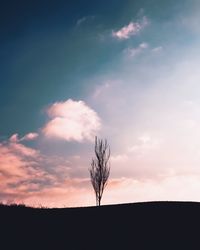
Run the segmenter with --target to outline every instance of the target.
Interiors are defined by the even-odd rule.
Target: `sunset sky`
[[[0,135],[0,202],[9,203],[15,202],[35,206],[63,207],[95,205],[95,196],[90,182],[88,169],[94,154],[94,137],[107,138],[111,149],[111,171],[109,182],[103,195],[102,204],[109,204],[157,200],[189,200],[200,201],[200,14],[200,1],[196,0],[139,0],[117,0],[103,1],[82,0],[70,1],[62,0],[52,1],[42,0],[18,1],[10,0],[1,4],[0,11]]]

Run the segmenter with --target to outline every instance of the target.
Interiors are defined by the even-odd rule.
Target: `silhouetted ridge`
[[[10,241],[6,241],[7,247],[11,244],[29,249],[58,249],[134,249],[139,246],[137,249],[164,249],[165,246],[169,249],[179,249],[183,246],[189,249],[197,243],[198,243],[200,223],[200,203],[194,202],[147,202],[145,203],[136,203],[130,204],[110,205],[98,207],[74,208],[52,209],[38,209],[16,206],[0,206],[0,213],[1,235],[3,240],[9,237]],[[26,248],[28,243],[29,248]],[[11,247],[6,249],[12,249]]]

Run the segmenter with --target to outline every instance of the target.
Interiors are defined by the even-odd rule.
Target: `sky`
[[[200,59],[200,2],[196,0],[142,0],[138,1],[124,0],[97,1],[83,0],[70,1],[58,0],[15,1],[11,0],[1,4],[0,13],[0,191],[0,203],[22,203],[33,206],[62,207],[89,206],[95,205],[95,196],[90,181],[88,169],[94,156],[94,136],[107,139],[111,149],[111,171],[108,184],[103,195],[102,204],[111,204],[158,200],[177,200],[200,201],[200,75],[199,71]]]

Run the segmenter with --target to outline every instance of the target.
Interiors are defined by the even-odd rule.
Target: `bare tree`
[[[110,154],[110,148],[107,142],[107,140],[102,140],[95,137],[95,158],[93,158],[91,164],[91,168],[89,169],[91,181],[93,187],[95,192],[96,198],[96,205],[99,206],[101,205],[101,201],[103,193],[104,190],[107,184],[108,179],[110,172],[110,166],[109,162]]]

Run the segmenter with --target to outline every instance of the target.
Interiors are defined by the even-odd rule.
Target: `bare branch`
[[[94,149],[96,158],[92,159],[91,166],[90,170],[89,168],[91,182],[96,196],[96,205],[100,206],[103,193],[107,183],[110,173],[110,167],[109,163],[110,153],[110,148],[108,143],[107,140],[102,140],[95,137],[95,145]]]

